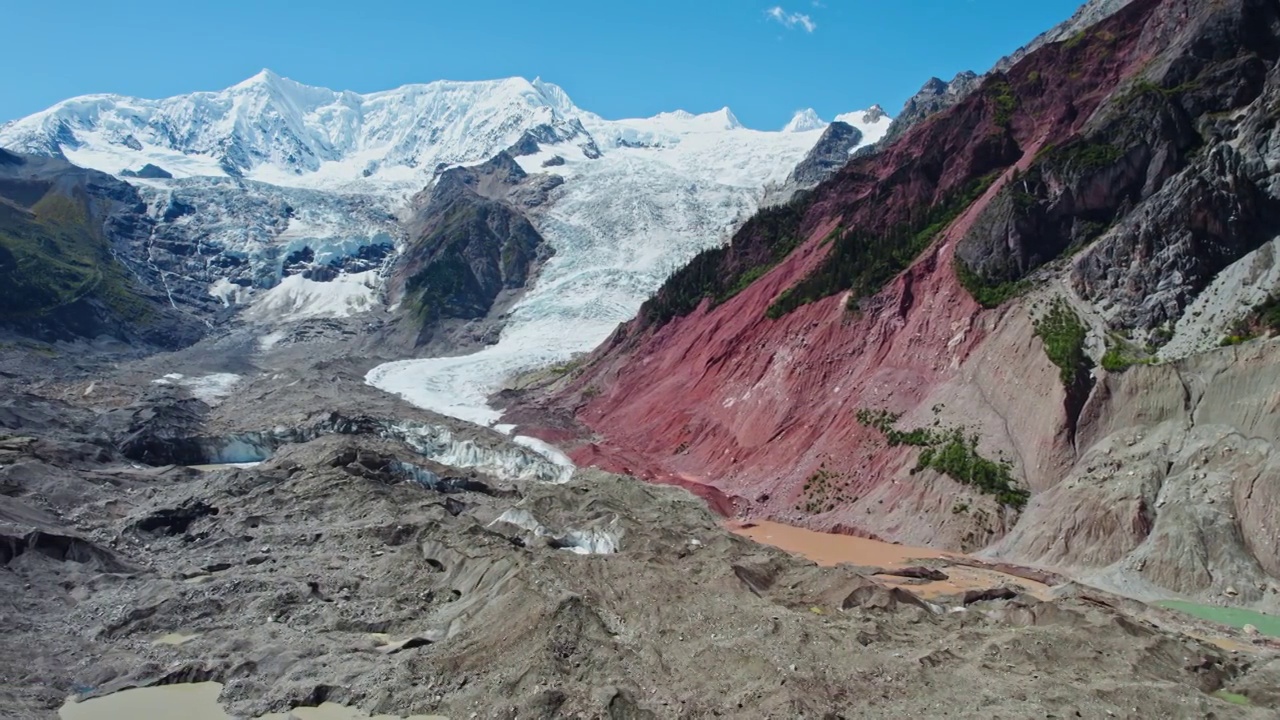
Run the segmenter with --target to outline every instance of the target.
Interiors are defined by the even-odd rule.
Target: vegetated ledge
[[[849,309],[855,309],[859,300],[874,294],[900,272],[906,269],[935,239],[942,231],[987,190],[999,175],[998,171],[969,182],[960,190],[878,236],[855,229],[842,230],[836,237],[833,247],[820,265],[807,277],[781,294],[767,310],[767,317],[777,319],[800,307],[846,290],[852,290]]]
[[[780,263],[804,241],[801,224],[810,206],[809,195],[802,192],[786,204],[761,210],[748,220],[729,245],[704,250],[673,274],[640,309],[639,316],[647,324],[661,326],[675,318],[689,314],[708,298],[714,306],[728,301]]]
[[[1057,297],[1051,304],[1048,311],[1034,323],[1035,334],[1041,338],[1046,355],[1060,370],[1060,378],[1065,388],[1069,391],[1081,385],[1088,385],[1090,371],[1094,364],[1085,351],[1087,328],[1076,313],[1064,299]]]
[[[1008,460],[992,461],[980,455],[977,450],[978,438],[976,434],[968,434],[963,426],[948,428],[918,428],[906,431],[895,428],[900,416],[885,410],[860,409],[856,412],[859,423],[883,432],[890,447],[908,446],[921,448],[916,467],[911,471],[913,475],[924,470],[931,469],[994,497],[1001,504],[1020,511],[1025,508],[1030,496],[1027,490],[1017,487],[1011,472],[1013,466]]]

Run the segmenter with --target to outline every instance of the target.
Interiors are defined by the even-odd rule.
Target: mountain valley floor
[[[363,383],[368,358],[359,334],[334,327],[284,340],[265,352],[234,332],[178,353],[131,359],[71,346],[29,347],[5,354],[0,450],[0,531],[4,553],[0,704],[10,717],[53,718],[69,696],[86,701],[128,688],[216,681],[226,710],[247,717],[335,703],[380,714],[461,717],[1272,717],[1280,702],[1280,654],[1274,646],[1170,612],[1065,582],[1046,596],[1018,578],[999,578],[983,593],[915,593],[914,579],[871,574],[883,569],[820,565],[734,534],[698,499],[681,490],[587,469],[562,484],[541,479],[539,461],[496,434],[429,414]],[[192,469],[198,454],[233,437],[272,445],[261,464]],[[387,429],[408,426],[445,428],[477,463],[463,472],[433,461],[441,452],[423,437]],[[230,388],[198,400],[184,380],[220,373],[239,377]],[[946,574],[956,565],[935,559],[911,564]],[[146,464],[120,451],[151,453]]]

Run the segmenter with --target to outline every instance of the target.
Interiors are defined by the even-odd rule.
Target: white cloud
[[[809,15],[800,13],[790,13],[780,6],[775,6],[766,10],[766,16],[789,29],[801,28],[808,33],[813,33],[818,26]]]

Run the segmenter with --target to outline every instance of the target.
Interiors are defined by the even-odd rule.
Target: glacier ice
[[[544,525],[531,513],[525,508],[515,507],[507,510],[492,522],[490,526],[503,523],[517,527],[539,538],[548,538],[552,546],[582,555],[605,554],[613,554],[619,552],[621,536],[616,517],[611,519],[607,528],[595,527],[584,530],[570,528],[562,533],[557,533]]]
[[[820,137],[821,129],[790,133],[750,131],[713,112],[710,117],[667,113],[651,120],[605,121],[590,117],[582,123],[600,143],[603,156],[598,161],[575,157],[554,145],[518,160],[527,172],[540,172],[545,159],[560,154],[567,162],[550,170],[566,178],[553,203],[532,218],[537,229],[556,251],[519,303],[512,310],[498,343],[467,356],[396,361],[373,368],[366,377],[370,383],[422,407],[483,425],[494,425],[501,416],[486,400],[512,374],[567,360],[598,345],[676,270],[700,251],[723,243],[757,208],[764,186],[781,182]]]

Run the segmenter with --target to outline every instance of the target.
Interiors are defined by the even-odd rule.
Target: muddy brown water
[[[893,569],[918,564],[922,560],[953,560],[963,558],[960,554],[926,548],[901,545],[851,536],[819,532],[768,521],[747,523],[730,522],[727,527],[734,533],[806,558],[824,566],[848,563],[862,567]],[[876,576],[877,580],[887,585],[905,587],[922,597],[933,598],[1009,584],[1018,585],[1034,596],[1047,598],[1052,590],[1045,584],[988,569],[949,563],[943,570],[948,576],[947,580],[924,583],[914,583],[891,576]]]

